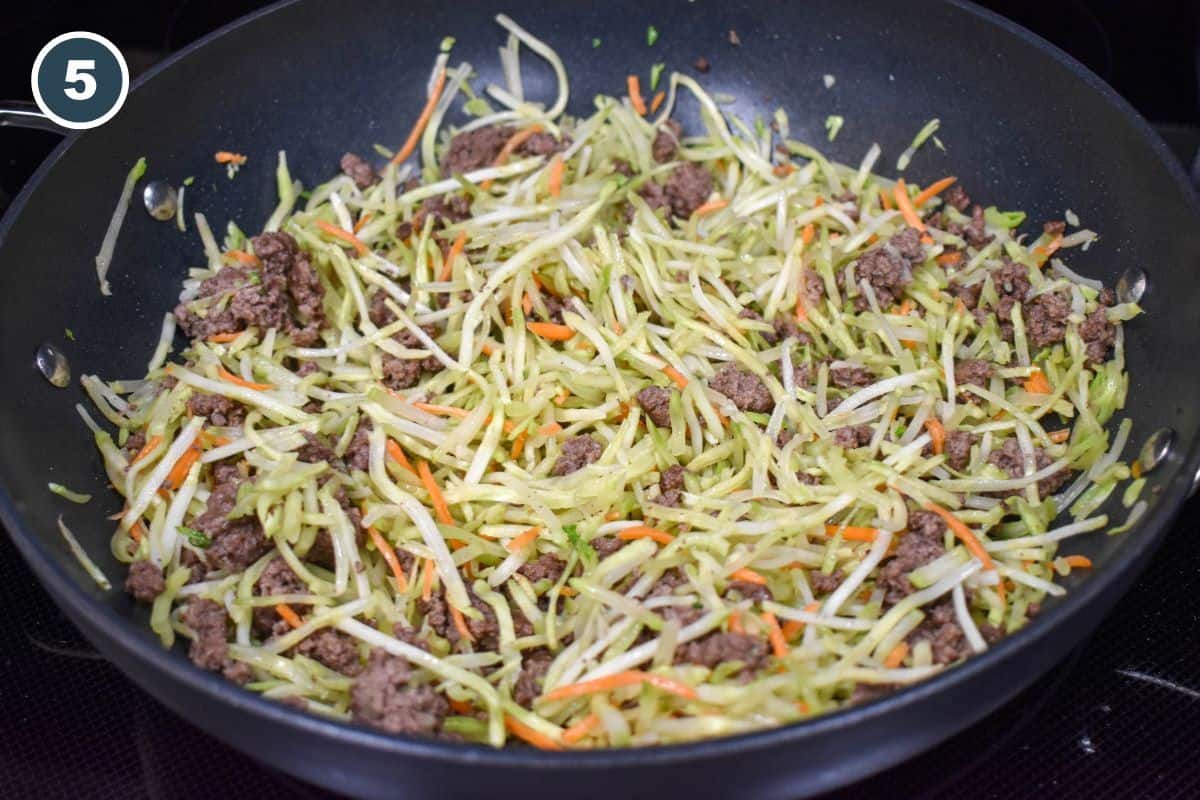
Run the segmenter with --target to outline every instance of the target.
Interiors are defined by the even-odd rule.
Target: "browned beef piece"
[[[232,573],[240,572],[267,552],[270,548],[270,542],[265,538],[260,524],[255,516],[248,516],[231,519],[227,518],[236,503],[238,490],[244,479],[236,467],[225,464],[217,464],[213,471],[214,484],[209,496],[204,512],[194,519],[191,526],[209,537],[212,543],[206,552],[208,564]]]
[[[181,565],[189,569],[190,573],[187,583],[191,584],[203,581],[207,575],[208,567],[207,563],[202,556],[198,555],[192,550],[184,546],[181,550],[180,559]]]
[[[943,200],[945,204],[961,212],[965,212],[971,202],[969,197],[960,185],[952,185],[942,196]]]
[[[353,470],[369,471],[369,451],[370,447],[369,438],[373,426],[370,418],[364,416],[359,419],[358,425],[344,456],[347,465]]]
[[[655,386],[648,386],[637,393],[636,398],[639,405],[654,424],[661,428],[671,428],[671,422],[669,409],[670,399],[670,392],[667,388]]]
[[[673,119],[667,119],[658,129],[652,144],[651,152],[654,160],[661,164],[671,161],[677,153],[682,133],[682,125]]]
[[[894,605],[916,590],[907,577],[913,570],[938,558],[945,554],[944,541],[945,524],[939,516],[931,512],[913,511],[909,513],[908,531],[901,536],[895,554],[884,562],[876,579],[876,586],[884,591],[883,603],[887,606]]]
[[[872,249],[860,257],[855,272],[856,279],[860,281],[865,279],[873,289],[881,309],[886,309],[898,298],[912,278],[911,269],[925,258],[919,232],[913,228],[907,227],[891,237],[886,244]],[[856,308],[861,311],[870,306],[865,297],[856,298]]]
[[[821,481],[819,476],[808,473],[802,470],[796,472],[796,478],[800,483],[811,486],[820,485]]]
[[[846,364],[841,366],[834,366],[829,369],[829,380],[835,387],[842,388],[861,387],[869,385],[874,382],[874,375],[870,370],[864,367]]]
[[[712,668],[720,664],[737,661],[744,665],[739,675],[752,675],[762,669],[768,661],[769,653],[766,642],[759,637],[744,633],[729,633],[717,631],[682,645],[675,652],[674,660],[675,664],[694,664]]]
[[[777,316],[773,322],[774,336],[764,335],[768,343],[772,344],[792,338],[801,344],[811,344],[813,340],[809,334],[800,330],[792,316],[786,312]]]
[[[1043,228],[1043,233],[1052,237],[1064,234],[1066,229],[1066,225],[1065,221],[1057,220],[1044,223]]]
[[[314,346],[319,340],[319,332],[326,320],[323,307],[324,289],[315,270],[304,252],[300,250],[295,240],[289,233],[269,232],[250,239],[255,254],[262,262],[262,286],[267,287],[282,284],[286,289],[291,301],[290,310],[286,300],[282,301],[283,332],[289,333],[296,346]],[[235,307],[240,299],[236,296],[230,306]]]
[[[639,188],[638,193],[645,201],[652,211],[670,207],[670,202],[662,185],[652,181],[648,181]],[[632,220],[632,207],[628,216]]]
[[[545,648],[536,648],[524,654],[522,661],[522,668],[515,682],[512,697],[517,704],[527,708],[531,707],[532,703],[542,692],[542,681],[554,659],[554,655]]]
[[[587,465],[596,461],[600,456],[603,449],[601,444],[590,436],[575,436],[563,443],[561,452],[552,469],[552,475],[557,476],[563,476],[573,473]]]
[[[840,585],[844,577],[843,573],[840,569],[828,575],[819,570],[809,570],[809,582],[812,589],[815,594],[829,594],[836,590]]]
[[[948,599],[923,609],[927,616],[906,639],[912,646],[923,640],[929,641],[934,662],[938,664],[948,664],[967,656],[972,652],[962,629],[957,623],[952,601]]]
[[[1024,477],[1024,461],[1020,446],[1016,439],[1007,439],[999,449],[995,449],[990,453],[988,461],[1006,473],[1012,478]],[[1064,468],[1036,482],[1039,496],[1044,499],[1058,491],[1071,477],[1071,470]],[[1040,447],[1034,447],[1035,463],[1035,471],[1043,469],[1055,461]],[[1002,496],[1021,494],[1021,490],[1012,490],[996,493]]]
[[[613,172],[628,178],[634,176],[634,170],[631,164],[627,160],[619,158],[613,158],[612,161]]]
[[[659,481],[660,494],[657,502],[663,506],[675,507],[679,505],[684,487],[685,468],[677,464],[669,467],[661,473]]]
[[[988,623],[981,623],[977,627],[982,637],[988,645],[993,645],[997,643],[1006,636],[1006,632],[1003,626],[995,625]]]
[[[491,125],[455,135],[451,140],[448,150],[442,162],[441,171],[443,177],[464,173],[492,165],[498,156],[505,143],[514,134],[514,129],[506,126]]]
[[[984,209],[978,205],[973,205],[971,221],[965,226],[962,232],[962,236],[970,246],[978,249],[987,245],[993,239],[992,235],[986,233],[985,226]]]
[[[195,634],[189,649],[189,659],[202,669],[222,673],[225,678],[240,684],[248,682],[253,674],[246,663],[231,660],[228,655],[228,616],[222,606],[211,600],[193,597],[183,611],[182,620]]]
[[[954,370],[956,384],[960,385],[971,384],[985,387],[995,368],[992,363],[982,359],[967,359],[956,362]]]
[[[861,425],[845,426],[834,429],[832,433],[835,444],[844,449],[853,449],[868,446],[875,432],[871,426],[863,424]]]
[[[808,307],[817,307],[825,295],[825,288],[824,281],[820,275],[813,269],[806,267],[802,270],[803,288],[803,293],[805,302]]]
[[[545,553],[534,559],[525,563],[518,569],[519,573],[534,583],[544,579],[554,582],[560,578],[566,565],[566,561],[551,553]]]
[[[1065,335],[1068,317],[1071,312],[1071,303],[1069,294],[1065,292],[1047,292],[1038,296],[1024,306],[1024,317],[1027,336],[1030,346],[1038,349],[1062,341]]]
[[[982,282],[977,282],[970,285],[962,285],[952,281],[948,284],[948,290],[952,296],[961,301],[967,310],[972,311],[978,307],[980,297],[982,290]]]
[[[526,156],[547,156],[567,149],[571,143],[571,138],[565,137],[561,140],[555,139],[552,134],[545,132],[538,132],[531,135],[515,149],[518,154]]]
[[[624,546],[625,541],[613,536],[602,536],[592,539],[589,544],[600,558],[604,558],[616,552]]]
[[[361,671],[358,648],[355,639],[342,631],[330,628],[323,628],[304,639],[296,647],[296,652],[317,661],[330,669],[353,677]]]
[[[1097,298],[1098,303],[1102,306],[1107,307],[1113,306],[1116,302],[1116,296],[1114,290],[1108,287],[1104,287],[1100,291]]]
[[[470,197],[463,195],[438,195],[424,200],[418,210],[413,216],[412,227],[415,231],[422,231],[428,218],[433,218],[433,231],[471,218],[470,209],[471,201]]]
[[[336,459],[335,451],[322,436],[305,431],[301,431],[306,443],[297,450],[297,457],[299,461],[307,463],[315,463],[323,461],[331,463]]]
[[[735,593],[744,599],[760,602],[774,598],[767,586],[749,581],[735,580],[729,582],[727,590]]]
[[[693,65],[696,70],[702,74],[706,74],[710,71],[711,65],[709,60],[705,56],[700,56],[695,61]]]
[[[464,620],[477,650],[495,650],[499,642],[499,626],[492,608],[468,587],[468,595],[472,604],[481,614],[481,619],[472,619],[464,614]],[[424,615],[431,628],[450,642],[452,646],[457,646],[461,639],[459,631],[453,623],[448,602],[441,593],[435,593],[428,601],[418,600],[418,611]],[[514,626],[518,635],[527,635],[533,631],[527,619],[514,609],[513,616]]]
[[[564,310],[571,310],[571,304],[570,299],[565,301],[557,295],[547,293],[543,296],[543,300],[546,307],[546,321],[549,321],[560,324],[564,323],[563,314]]]
[[[347,151],[340,159],[340,168],[343,173],[352,179],[359,189],[366,189],[379,182],[380,177],[372,165],[356,154]]]
[[[307,585],[297,576],[288,564],[280,555],[269,562],[253,588],[256,596],[276,596],[294,594],[305,594],[309,592]],[[264,638],[281,635],[289,631],[289,626],[271,606],[254,607],[252,618],[253,628],[256,634]],[[302,614],[307,606],[300,606],[293,609]]]
[[[689,218],[695,210],[704,204],[713,190],[713,180],[711,174],[701,165],[691,162],[686,162],[673,170],[665,185],[664,190],[674,216],[684,219]]]
[[[956,470],[963,471],[969,462],[971,447],[978,442],[980,437],[976,434],[960,430],[952,430],[946,432],[944,447],[947,465]]]
[[[678,568],[673,567],[666,570],[662,574],[650,588],[647,593],[647,597],[654,597],[674,594],[677,587],[689,585],[688,580]]]
[[[143,432],[137,431],[130,435],[127,439],[123,449],[125,455],[128,459],[132,459],[147,444],[147,438]]]
[[[729,398],[737,408],[746,411],[765,413],[771,411],[775,404],[770,392],[762,380],[753,374],[727,362],[723,364],[709,381],[710,388]]]
[[[411,388],[417,384],[425,373],[435,373],[444,369],[444,365],[436,357],[431,355],[420,358],[400,358],[386,353],[382,359],[383,383],[394,390]],[[384,327],[395,322],[398,318],[387,305],[389,297],[385,292],[377,291],[371,297],[368,315],[371,322],[378,327]],[[405,329],[393,334],[392,339],[406,349],[425,349],[426,345],[410,330]],[[420,329],[431,337],[437,336],[438,332],[434,326],[426,325]]]
[[[398,390],[410,388],[419,383],[422,375],[421,362],[417,360],[399,358],[391,355],[384,355],[382,361],[382,381],[389,389]]]
[[[222,427],[239,427],[243,425],[247,412],[246,407],[240,403],[220,395],[202,394],[194,394],[187,400],[187,408],[195,416],[206,417],[211,424]]]
[[[1031,286],[1028,275],[1028,269],[1023,265],[1006,260],[1000,268],[992,273],[991,277],[996,290],[1002,301],[1006,298],[1011,299],[1007,307],[1011,308],[1012,302],[1023,302],[1028,296]],[[1001,318],[1006,319],[1011,318],[1008,313],[1002,313]]]
[[[351,690],[351,713],[354,720],[392,733],[425,736],[434,736],[440,733],[442,722],[450,711],[448,702],[429,685],[411,686],[412,669],[407,660],[378,648],[372,651],[366,666],[355,680]]]
[[[1116,336],[1116,327],[1108,321],[1104,308],[1098,308],[1087,316],[1079,327],[1079,334],[1086,346],[1086,351],[1089,362],[1095,365],[1106,361]]]
[[[144,603],[151,603],[166,589],[161,568],[148,560],[139,560],[130,564],[127,576],[124,585],[125,591],[131,595],[138,601]]]

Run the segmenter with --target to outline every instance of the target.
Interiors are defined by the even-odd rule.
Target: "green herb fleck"
[[[650,90],[652,91],[656,90],[662,74],[665,68],[665,63],[656,63],[652,65],[650,72]]]
[[[647,45],[652,46],[656,43],[659,38],[659,30],[651,24],[647,29],[646,37]]]
[[[456,38],[451,36],[445,36],[440,43],[440,52],[447,53],[452,49],[456,41]]]
[[[182,181],[184,186],[191,186],[194,182],[195,179],[194,176],[189,176]]]
[[[178,530],[185,535],[191,544],[200,548],[206,548],[211,545],[211,541],[209,537],[202,532],[186,526],[179,526]]]
[[[249,284],[254,286],[261,285],[262,281],[260,273],[257,271],[251,271],[249,274]]]
[[[578,531],[576,525],[566,525],[562,528],[567,535],[569,543],[585,564],[595,563],[597,558],[597,554],[588,541],[584,540],[582,536]]]
[[[593,49],[598,49],[601,45],[602,41],[600,38],[596,37],[592,39],[592,45]]]
[[[75,341],[76,339],[74,332],[71,328],[65,328],[64,331],[66,338],[71,341]]]
[[[824,123],[828,133],[828,140],[832,142],[836,137],[838,133],[841,129],[845,121],[843,116],[838,115],[829,115]]]
[[[1011,211],[1005,212],[999,210],[993,206],[985,209],[984,213],[985,221],[989,224],[1010,229],[1018,227],[1026,218],[1026,214],[1021,211]]]

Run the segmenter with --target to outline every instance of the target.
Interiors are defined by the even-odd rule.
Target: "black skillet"
[[[1199,328],[1200,209],[1184,175],[1143,120],[1106,85],[1047,42],[986,11],[947,1],[649,3],[618,0],[582,7],[419,2],[357,6],[320,0],[301,0],[241,20],[171,58],[136,84],[122,112],[103,128],[67,139],[31,179],[0,225],[0,322],[5,388],[0,394],[0,515],[19,549],[65,612],[103,653],[152,694],[196,724],[265,762],[338,791],[367,796],[472,795],[540,797],[799,796],[834,787],[894,764],[954,734],[1017,694],[1092,630],[1144,566],[1192,485],[1198,462]],[[1073,254],[1075,268],[1110,284],[1128,267],[1148,270],[1147,315],[1127,327],[1134,443],[1161,427],[1175,430],[1174,445],[1151,478],[1149,512],[1131,533],[1078,539],[1072,548],[1093,558],[1094,574],[1066,581],[1070,592],[1031,624],[981,657],[885,699],[787,728],[685,746],[567,754],[461,746],[395,737],[306,715],[260,698],[192,667],[180,653],[162,650],[146,628],[146,613],[119,591],[101,593],[72,560],[56,530],[60,512],[110,577],[123,574],[106,546],[118,498],[106,491],[101,465],[72,407],[84,394],[54,388],[30,367],[36,348],[46,340],[64,347],[76,373],[139,377],[187,266],[199,262],[200,243],[134,208],[122,231],[112,272],[113,297],[99,296],[92,263],[125,173],[139,155],[149,157],[149,177],[198,177],[188,196],[190,210],[205,212],[217,230],[233,218],[247,231],[258,230],[274,203],[275,151],[286,148],[294,173],[309,186],[329,176],[345,149],[368,153],[374,141],[396,146],[410,127],[437,44],[445,34],[458,37],[453,56],[473,62],[484,79],[500,76],[495,49],[504,39],[491,17],[502,9],[561,52],[572,77],[572,108],[585,112],[596,92],[620,93],[625,74],[659,61],[686,71],[700,55],[713,63],[706,85],[737,97],[733,107],[747,116],[785,105],[796,137],[820,144],[830,156],[855,163],[874,140],[882,144],[887,168],[926,119],[940,117],[945,153],[926,145],[907,174],[917,183],[954,173],[975,198],[1002,208],[1025,208],[1033,222],[1060,218],[1068,207],[1104,238],[1088,252]],[[87,507],[70,506],[45,490],[50,479],[99,496]],[[221,148],[249,154],[248,166],[231,182],[211,158]],[[526,56],[530,97],[551,96],[552,76]],[[847,118],[835,143],[824,143],[824,119],[831,113]],[[651,49],[644,41],[651,22],[663,35]],[[68,326],[79,341],[63,341]]]

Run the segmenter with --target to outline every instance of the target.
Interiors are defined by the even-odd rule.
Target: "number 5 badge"
[[[94,32],[76,31],[57,36],[44,46],[34,63],[31,75],[31,86],[36,103],[44,114],[58,124],[70,129],[83,130],[100,126],[117,114],[126,99],[129,86],[128,67],[121,53],[112,42]]]

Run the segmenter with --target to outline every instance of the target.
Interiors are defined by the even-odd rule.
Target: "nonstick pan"
[[[104,127],[67,139],[36,173],[0,224],[0,336],[4,382],[0,403],[0,517],[34,571],[80,630],[132,679],[187,719],[268,764],[341,792],[366,796],[668,797],[798,797],[841,785],[913,755],[966,728],[1033,681],[1091,631],[1141,571],[1191,488],[1197,466],[1200,330],[1200,208],[1184,175],[1144,121],[1104,83],[1050,44],[1002,19],[969,5],[932,1],[703,2],[506,5],[478,2],[351,5],[324,0],[299,0],[243,19],[173,57],[136,83],[123,110]],[[164,311],[173,305],[187,266],[197,262],[199,242],[135,209],[124,224],[110,277],[114,294],[100,297],[92,264],[124,175],[139,155],[149,158],[149,177],[198,177],[187,202],[220,229],[231,219],[256,232],[275,204],[272,168],[277,150],[286,149],[293,172],[309,186],[332,174],[343,151],[369,152],[374,141],[396,145],[407,132],[440,39],[456,36],[455,55],[476,64],[483,79],[499,78],[497,10],[511,14],[562,53],[570,71],[572,108],[586,111],[595,93],[620,93],[624,75],[659,61],[686,71],[700,55],[712,62],[706,85],[736,98],[732,108],[750,118],[782,104],[789,112],[794,136],[819,144],[834,158],[854,163],[877,140],[889,165],[927,119],[939,117],[946,150],[923,149],[906,175],[918,182],[954,173],[973,196],[1003,208],[1024,208],[1033,220],[1060,219],[1068,207],[1103,238],[1072,265],[1111,286],[1126,269],[1149,274],[1144,316],[1126,326],[1134,446],[1164,427],[1174,434],[1144,496],[1151,502],[1139,525],[1122,536],[1087,536],[1077,544],[1097,568],[1067,581],[1069,593],[1016,635],[962,666],[878,701],[786,728],[696,744],[623,751],[560,753],[484,748],[402,738],[310,716],[257,697],[193,667],[181,653],[164,651],[146,627],[146,612],[118,590],[103,593],[85,576],[60,540],[55,521],[60,513],[111,577],[123,572],[108,553],[109,513],[119,509],[73,404],[85,400],[77,385],[56,389],[30,367],[39,344],[52,341],[67,353],[75,375],[141,376]],[[46,490],[49,479],[98,496],[87,506],[69,506]],[[220,148],[244,152],[251,160],[234,181],[211,158]],[[550,96],[553,77],[529,64],[529,96]],[[834,113],[847,120],[836,142],[824,143],[824,119]],[[652,50],[644,41],[649,23],[662,32]]]

